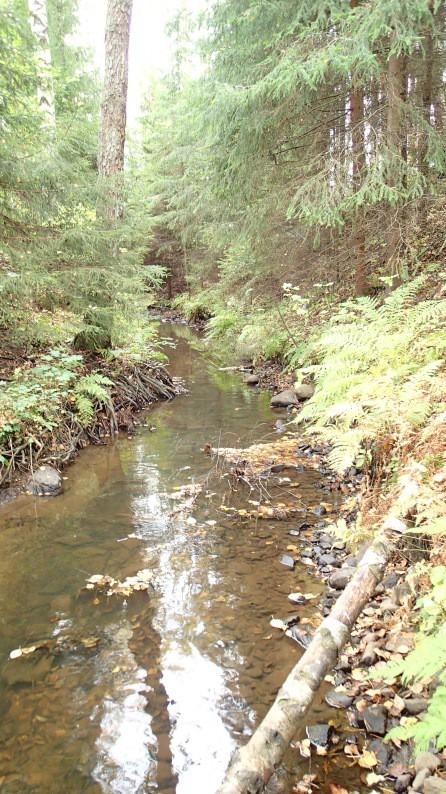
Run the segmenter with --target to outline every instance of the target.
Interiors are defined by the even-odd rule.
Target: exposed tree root
[[[0,449],[0,453],[5,462],[0,468],[0,485],[9,485],[18,475],[32,471],[43,463],[49,463],[59,468],[67,464],[77,453],[80,449],[90,444],[102,444],[105,438],[114,436],[120,429],[124,430],[133,427],[135,412],[142,410],[155,401],[172,399],[179,392],[179,385],[175,384],[166,370],[159,364],[132,365],[118,372],[111,371],[104,362],[99,367],[96,360],[96,370],[100,370],[113,381],[108,404],[96,404],[94,420],[90,426],[84,427],[73,410],[71,402],[67,402],[62,412],[60,424],[53,430],[39,437],[16,446],[11,442],[9,447]]]

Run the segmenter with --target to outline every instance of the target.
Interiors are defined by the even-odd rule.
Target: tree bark
[[[428,159],[429,139],[429,133],[428,129],[431,125],[431,119],[433,100],[433,80],[434,52],[433,29],[428,29],[424,38],[424,72],[422,90],[422,97],[424,128],[422,131],[419,150],[419,167],[421,172],[425,178],[427,188],[429,185],[429,173],[430,171]],[[433,1],[429,2],[429,8],[433,19]]]
[[[388,185],[398,191],[405,186],[405,178],[400,179],[400,160],[407,160],[407,138],[403,125],[403,110],[407,97],[407,56],[399,55],[389,57],[387,83],[388,104],[387,127],[388,168]],[[390,265],[389,272],[393,271],[393,275],[398,277],[397,261],[401,243],[401,215],[396,208],[391,214],[391,220],[388,231],[388,261]],[[395,198],[395,207],[398,203],[398,197]]]
[[[334,666],[340,651],[348,640],[353,625],[383,576],[387,564],[394,550],[394,538],[406,530],[405,519],[411,516],[415,508],[419,490],[419,484],[425,469],[415,463],[409,466],[399,480],[399,494],[376,539],[363,556],[354,576],[336,602],[330,614],[317,630],[309,646],[280,689],[273,705],[247,744],[235,753],[217,794],[261,794],[283,757],[326,674]]]
[[[108,0],[105,36],[105,71],[99,143],[99,160],[98,165],[99,175],[109,183],[106,192],[104,214],[107,220],[113,222],[121,215],[119,178],[124,168],[124,157],[128,80],[128,59],[132,0]]]
[[[350,95],[350,115],[352,150],[353,188],[355,193],[360,189],[365,165],[363,91],[357,80],[353,74],[352,81],[352,87]],[[354,221],[353,238],[353,243],[355,267],[355,287],[356,295],[360,296],[368,294],[367,270],[365,258],[365,237],[363,221],[358,210]],[[350,0],[350,8],[355,10],[359,5],[359,0]]]

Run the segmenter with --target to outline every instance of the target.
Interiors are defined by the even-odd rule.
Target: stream
[[[269,395],[248,388],[239,374],[222,370],[189,328],[163,324],[160,333],[172,340],[169,349],[171,374],[183,378],[189,393],[149,409],[132,439],[124,436],[109,446],[87,448],[64,473],[64,494],[51,500],[23,495],[0,508],[0,790],[6,794],[105,792],[109,794],[156,792],[167,794],[215,794],[233,750],[247,739],[272,702],[278,688],[303,651],[294,641],[269,625],[272,616],[285,617],[297,611],[310,619],[317,609],[317,600],[296,609],[286,597],[293,591],[322,594],[324,585],[302,564],[292,571],[279,562],[293,538],[286,534],[299,520],[243,520],[219,509],[224,504],[241,508],[259,495],[242,484],[236,486],[202,449],[205,445],[237,447],[277,438],[276,420],[287,416],[269,409]],[[98,597],[81,591],[90,575],[106,574],[122,580],[143,568],[153,571],[154,590],[121,598]],[[321,500],[321,475],[310,467],[295,475],[303,516],[309,516]],[[180,512],[172,495],[191,483],[203,487],[191,510]],[[295,749],[286,761],[292,775],[280,791],[292,791],[292,779],[308,771],[308,764]],[[334,716],[320,694],[308,718],[308,723],[326,722]],[[41,642],[44,647],[32,654],[10,659],[10,651]],[[317,758],[310,770],[321,775],[322,791],[327,772],[325,758]],[[290,479],[279,478],[275,489],[287,491]],[[56,641],[61,647],[56,655],[51,649]]]

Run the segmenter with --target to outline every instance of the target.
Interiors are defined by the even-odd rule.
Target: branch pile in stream
[[[61,467],[70,461],[80,449],[90,444],[103,443],[104,438],[115,435],[120,429],[125,430],[133,427],[135,413],[160,400],[171,400],[180,390],[179,385],[174,383],[168,372],[159,363],[148,363],[141,365],[130,365],[118,371],[95,359],[94,369],[107,376],[113,383],[110,393],[110,400],[105,404],[96,402],[93,422],[86,427],[81,423],[77,414],[73,409],[73,403],[68,400],[61,410],[60,421],[56,427],[43,433],[38,437],[29,438],[14,445],[11,441],[8,447],[0,448],[1,463],[0,468],[0,485],[9,484],[18,474],[35,470],[38,466],[47,463]]]
[[[218,794],[261,794],[286,752],[327,673],[334,667],[340,651],[346,643],[357,618],[372,596],[377,585],[381,581],[387,564],[394,550],[393,537],[406,528],[404,522],[393,514],[384,523],[380,532],[363,557],[354,576],[336,602],[330,614],[318,628],[308,648],[290,673],[277,695],[275,702],[247,744],[235,753]],[[418,491],[418,485],[412,478],[401,478],[402,490],[397,505],[399,514],[405,517],[411,513]]]

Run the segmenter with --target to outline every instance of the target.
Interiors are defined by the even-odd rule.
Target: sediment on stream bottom
[[[173,380],[165,368],[156,362],[122,366],[118,369],[116,364],[108,364],[96,358],[87,363],[87,370],[101,373],[113,382],[109,392],[110,400],[106,403],[96,401],[94,407],[94,418],[88,426],[83,426],[68,396],[60,415],[60,421],[56,427],[26,441],[18,440],[16,444],[10,441],[8,446],[0,449],[0,486],[8,486],[18,481],[20,476],[33,471],[43,464],[50,464],[58,468],[62,468],[75,457],[80,450],[90,444],[101,444],[121,430],[131,430],[135,422],[135,414],[157,401],[173,399],[182,389],[181,385]]]

